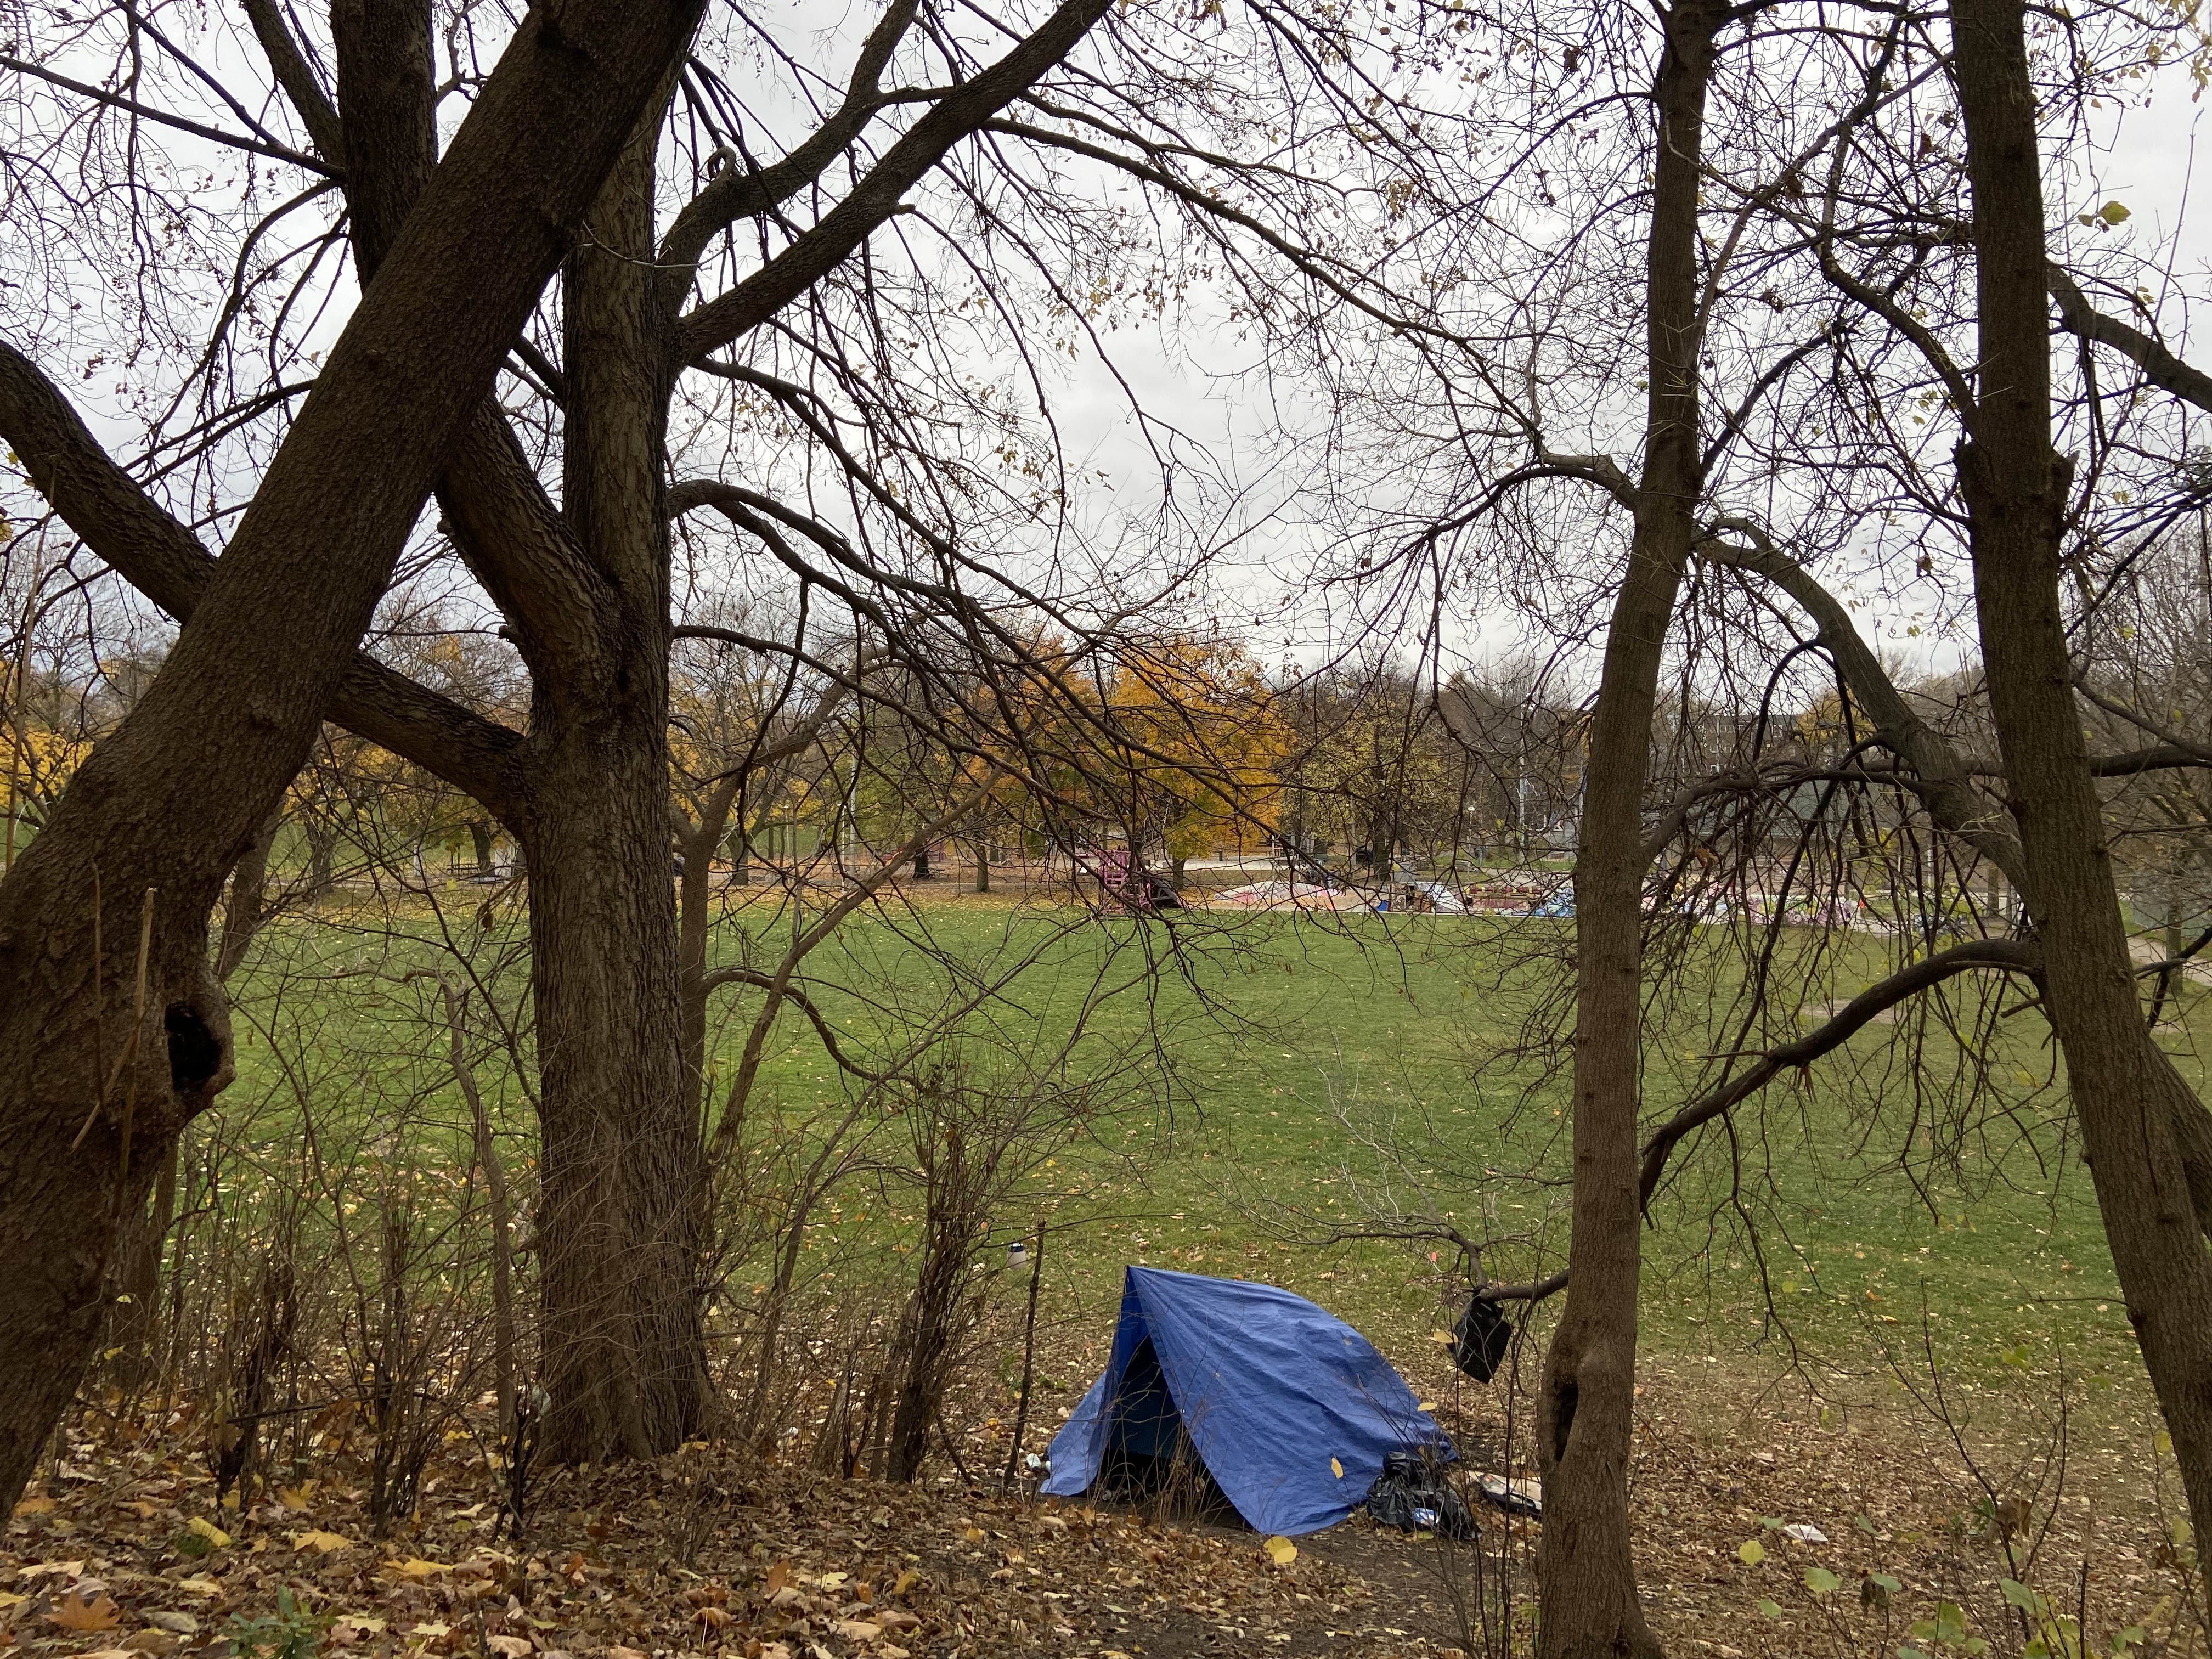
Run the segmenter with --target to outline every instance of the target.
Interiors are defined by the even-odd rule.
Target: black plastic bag
[[[1366,1507],[1375,1523],[1407,1531],[1425,1531],[1459,1540],[1475,1537],[1479,1530],[1468,1507],[1429,1454],[1402,1449],[1385,1454],[1383,1469],[1368,1494]]]
[[[1503,1363],[1510,1348],[1514,1328],[1495,1304],[1477,1296],[1471,1299],[1455,1325],[1452,1356],[1456,1367],[1475,1381],[1488,1382]]]

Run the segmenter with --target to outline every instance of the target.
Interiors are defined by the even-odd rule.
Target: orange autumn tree
[[[1155,849],[1164,854],[1179,885],[1188,859],[1217,846],[1254,851],[1274,831],[1281,787],[1280,773],[1294,748],[1294,733],[1280,713],[1264,672],[1238,645],[1219,640],[1176,638],[1118,662],[1108,682],[1106,699],[1118,744],[1111,764],[1097,769],[1113,795],[1109,810],[1134,848],[1148,855]]]

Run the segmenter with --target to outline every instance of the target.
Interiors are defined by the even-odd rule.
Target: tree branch
[[[188,529],[160,507],[107,455],[65,398],[35,365],[0,340],[0,433],[21,459],[33,483],[73,532],[116,573],[179,623],[189,618],[218,563]],[[329,718],[460,787],[503,818],[519,799],[519,734],[491,722],[363,653],[357,653],[330,705]]]
[[[1042,24],[993,64],[945,96],[887,151],[845,198],[775,258],[725,294],[691,312],[680,324],[678,362],[688,363],[732,343],[766,320],[836,267],[898,210],[904,193],[937,165],[956,143],[970,136],[1066,54],[1108,9],[1111,0],[1064,0]]]
[[[2064,327],[2080,338],[2113,348],[2136,365],[2151,384],[2206,411],[2212,411],[2212,376],[2191,368],[2154,337],[2095,309],[2069,273],[2054,262],[2048,266],[2047,284]]]

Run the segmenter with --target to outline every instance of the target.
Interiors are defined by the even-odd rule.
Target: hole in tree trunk
[[[194,1093],[217,1074],[222,1065],[222,1043],[196,1011],[185,1002],[171,1003],[165,1011],[164,1025],[167,1031],[173,1088],[182,1096]]]
[[[1578,1398],[1578,1385],[1571,1376],[1558,1385],[1555,1398],[1553,1438],[1553,1460],[1555,1464],[1564,1462],[1566,1455],[1571,1428]]]

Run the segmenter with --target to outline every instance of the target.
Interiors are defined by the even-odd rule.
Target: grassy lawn
[[[1345,1235],[1441,1217],[1474,1241],[1500,1240],[1488,1270],[1517,1280],[1559,1265],[1565,1243],[1565,1075],[1505,1054],[1536,972],[1517,963],[1533,931],[1559,934],[1559,924],[1425,917],[1302,920],[1214,914],[1180,923],[1195,965],[1151,988],[1133,983],[1093,1016],[1100,1051],[1158,1032],[1132,1059],[1168,1085],[1153,1106],[1060,1156],[1073,1291],[1103,1308],[1125,1261],[1273,1278],[1402,1343],[1432,1329],[1452,1252],[1431,1268],[1427,1243],[1350,1242]],[[1960,1071],[1961,1039],[1940,1023],[1873,1026],[1838,1054],[1740,1110],[1734,1147],[1718,1133],[1684,1148],[1646,1239],[1645,1341],[1659,1354],[1726,1358],[1751,1355],[1860,1368],[1883,1341],[1922,1342],[1923,1313],[1946,1362],[1972,1372],[2009,1360],[2062,1363],[2074,1376],[2134,1374],[2136,1364],[2086,1172],[2071,1152],[2039,1018],[2012,1016],[1980,1048],[2006,1098],[1971,1126],[1956,1124],[1942,1085]],[[936,948],[980,964],[1042,945],[997,1035],[1013,1050],[1066,1027],[1093,987],[1164,947],[1165,925],[1117,920],[1060,933],[1066,919],[965,898],[922,911]],[[933,975],[908,924],[857,926],[823,976],[866,987]],[[830,1086],[818,1044],[792,1020],[769,1077],[782,1110],[804,1114]],[[1741,971],[1722,963],[1668,1028],[1698,1028],[1734,991]],[[1874,941],[1846,940],[1827,984],[1848,996],[1879,970]],[[1646,1089],[1655,1109],[1685,1097],[1698,1067],[1655,1064]],[[824,1000],[859,1031],[886,1022],[862,994]],[[1916,1092],[1899,1050],[1908,1043],[1938,1088]]]
[[[1359,1239],[1445,1223],[1490,1249],[1490,1273],[1517,1281],[1561,1265],[1566,1240],[1565,1070],[1513,1045],[1563,926],[1447,917],[1328,918],[1201,912],[1173,923],[1082,920],[1068,909],[943,890],[905,912],[852,921],[808,964],[816,1005],[855,1055],[878,1059],[915,1040],[952,1000],[996,986],[951,1048],[979,1077],[1090,1079],[1102,1091],[1085,1133],[1046,1152],[993,1232],[994,1247],[1051,1216],[1048,1318],[1103,1329],[1126,1261],[1272,1279],[1329,1305],[1396,1352],[1416,1352],[1437,1326],[1455,1255],[1443,1237]],[[1872,1026],[1843,1051],[1739,1109],[1734,1138],[1717,1130],[1682,1148],[1646,1237],[1644,1342],[1666,1363],[1869,1376],[1886,1343],[1916,1363],[1923,1336],[1968,1381],[2006,1366],[2136,1388],[2139,1373],[2085,1172],[2069,1148],[2040,1018],[2029,1012],[1999,1022],[1992,1036],[1936,1022]],[[395,978],[410,958],[436,959],[428,939],[294,927],[244,987],[240,1079],[222,1112],[281,1164],[302,1093],[408,1103],[430,1135],[448,1134],[459,1161],[465,1127],[436,1033],[408,1012],[425,987]],[[1659,1020],[1646,1090],[1654,1115],[1698,1087],[1743,978],[1735,959],[1714,951],[1688,964],[1686,993]],[[757,1100],[799,1141],[855,1093],[796,1012],[776,1025]],[[854,1256],[911,1234],[898,1205],[841,1199],[808,1249],[854,1277]],[[736,908],[716,937],[722,957],[773,957],[790,918],[765,894]],[[2003,1109],[1961,1124],[1942,1086],[1960,1074],[1965,1043],[2000,1080]],[[1844,997],[1879,972],[1880,940],[1843,939],[1820,984]],[[530,1143],[528,1101],[491,1061],[484,1082],[518,1156]],[[729,1074],[757,994],[718,1006],[717,1071]],[[490,980],[514,997],[521,968],[494,952]],[[2203,1026],[2203,993],[2191,991],[2180,1047]],[[1909,1044],[1936,1089],[1916,1092],[1901,1051]]]

